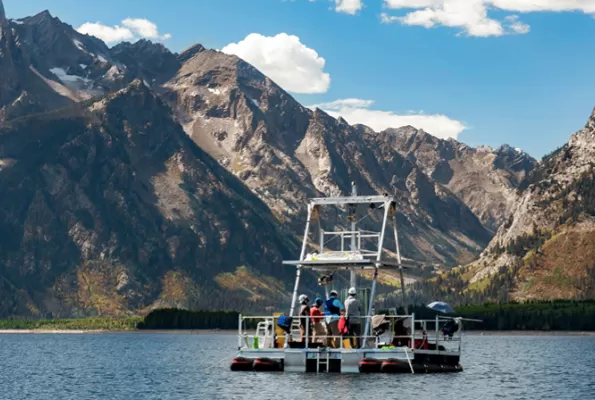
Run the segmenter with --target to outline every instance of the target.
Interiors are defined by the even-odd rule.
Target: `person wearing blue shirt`
[[[332,338],[332,340],[327,340],[326,347],[333,347],[338,348],[340,345],[340,335],[338,327],[339,320],[341,315],[344,311],[344,307],[342,303],[338,299],[338,294],[336,290],[331,290],[329,297],[325,302],[325,319],[327,331],[327,336],[336,336],[336,338]]]

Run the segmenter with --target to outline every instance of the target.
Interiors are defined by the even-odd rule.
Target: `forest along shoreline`
[[[80,330],[58,329],[0,329],[0,335],[7,334],[196,334],[200,335],[209,334],[221,334],[226,335],[237,334],[238,330],[225,329],[227,330],[215,329],[205,329],[183,330],[177,330],[173,329],[165,330],[114,330],[107,329],[99,330]]]
[[[237,333],[239,312],[235,311],[209,311],[199,310],[195,311],[171,308],[154,310],[142,318],[138,316],[121,318],[95,317],[64,319],[20,319],[16,318],[0,320],[0,333],[8,334],[21,333],[173,333],[200,334],[222,334]],[[595,336],[595,301],[577,301],[555,300],[557,301],[520,303],[490,304],[455,307],[458,316],[483,320],[482,323],[465,323],[465,332],[469,334],[544,335],[572,335]],[[409,311],[415,313],[417,319],[434,319],[437,313],[422,306],[409,306]],[[246,320],[243,328],[245,332],[255,329],[257,320]],[[405,310],[401,309],[396,312],[402,316]],[[379,314],[386,313],[380,309]]]

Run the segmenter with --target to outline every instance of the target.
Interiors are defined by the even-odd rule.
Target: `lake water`
[[[46,334],[0,335],[0,399],[78,399],[301,399],[327,400],[332,399],[482,399],[595,399],[595,337],[559,336],[543,336],[469,335],[465,337],[465,350],[461,361],[466,371],[457,374],[413,375],[352,375],[231,372],[228,365],[235,354],[236,339],[235,335],[179,334]]]

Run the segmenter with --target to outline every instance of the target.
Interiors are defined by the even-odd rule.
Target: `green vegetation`
[[[499,331],[516,330],[555,331],[595,331],[595,301],[575,301],[557,300],[553,301],[518,303],[494,304],[488,303],[481,305],[455,307],[457,315],[465,318],[480,319],[481,323],[471,322],[465,323],[465,330]],[[414,312],[417,319],[434,319],[437,313],[423,306],[409,306],[409,313]],[[398,313],[404,313],[404,309],[399,309]],[[383,310],[381,314],[387,312]]]
[[[0,329],[44,330],[135,330],[137,326],[143,319],[143,317],[115,318],[89,317],[91,318],[73,319],[60,319],[44,320],[22,319],[16,319],[0,320]]]
[[[544,231],[537,229],[534,234],[525,234],[521,235],[504,247],[498,245],[493,250],[493,254],[498,255],[504,252],[521,257],[523,257],[529,252],[533,250],[539,251],[540,248],[552,237],[552,233],[549,231]]]
[[[159,309],[153,311],[145,317],[143,321],[138,324],[138,329],[153,329],[157,330],[172,329],[238,329],[238,323],[239,313],[234,311],[193,311],[171,308],[173,309]]]
[[[562,207],[564,212],[559,219],[560,225],[568,221],[577,222],[582,215],[595,216],[595,174],[593,168],[582,174],[580,178],[576,180],[559,194],[556,199],[563,199]]]
[[[504,304],[487,304],[480,306],[473,306],[457,307],[456,311],[463,317],[483,319],[484,323],[479,324],[467,324],[465,329],[496,330],[531,330],[554,331],[560,330],[567,331],[595,331],[595,301],[572,301],[559,300],[548,302],[512,303]]]
[[[0,320],[0,329],[31,330],[96,330],[121,331],[144,330],[171,330],[210,329],[237,329],[239,313],[234,311],[192,311],[177,309],[159,309],[151,312],[145,317],[114,318],[100,317],[95,317],[76,319],[58,319],[46,320],[24,319],[14,319]],[[245,322],[245,328],[251,329],[255,328],[258,321]]]
[[[555,300],[557,301],[518,303],[471,305],[455,307],[458,316],[482,320],[482,323],[465,323],[465,330],[485,330],[489,331],[524,330],[553,331],[595,331],[595,300],[577,301]],[[231,330],[237,329],[239,312],[230,311],[192,311],[177,309],[161,309],[153,311],[145,317],[115,318],[96,318],[49,320],[0,320],[0,329],[75,330],[164,330],[216,329]],[[414,312],[417,319],[433,319],[437,313],[423,306],[409,306],[409,312]],[[257,321],[244,324],[244,329],[254,329]],[[401,309],[397,311],[401,314],[405,311]],[[386,313],[386,309],[379,312]]]

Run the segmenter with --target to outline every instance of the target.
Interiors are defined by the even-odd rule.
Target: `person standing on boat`
[[[303,294],[299,296],[300,307],[299,314],[300,320],[299,318],[300,338],[301,342],[305,342],[306,332],[306,327],[309,322],[310,316],[309,298]],[[309,334],[310,336],[312,333],[311,328]]]
[[[361,324],[362,307],[360,301],[356,297],[357,293],[356,289],[353,287],[348,290],[348,298],[345,302],[345,313],[348,324],[349,330],[349,336],[351,336],[351,344],[353,348],[360,348]]]
[[[323,322],[323,314],[320,309],[323,304],[323,300],[319,298],[316,298],[314,304],[310,309],[311,323],[313,334],[313,341],[320,337],[324,337],[326,334],[326,328]]]
[[[338,326],[339,321],[341,313],[344,312],[344,307],[342,303],[338,299],[338,292],[335,290],[331,290],[329,298],[325,302],[325,308],[327,335],[334,337],[327,341],[326,347],[332,347],[336,348],[340,347],[340,334]]]

